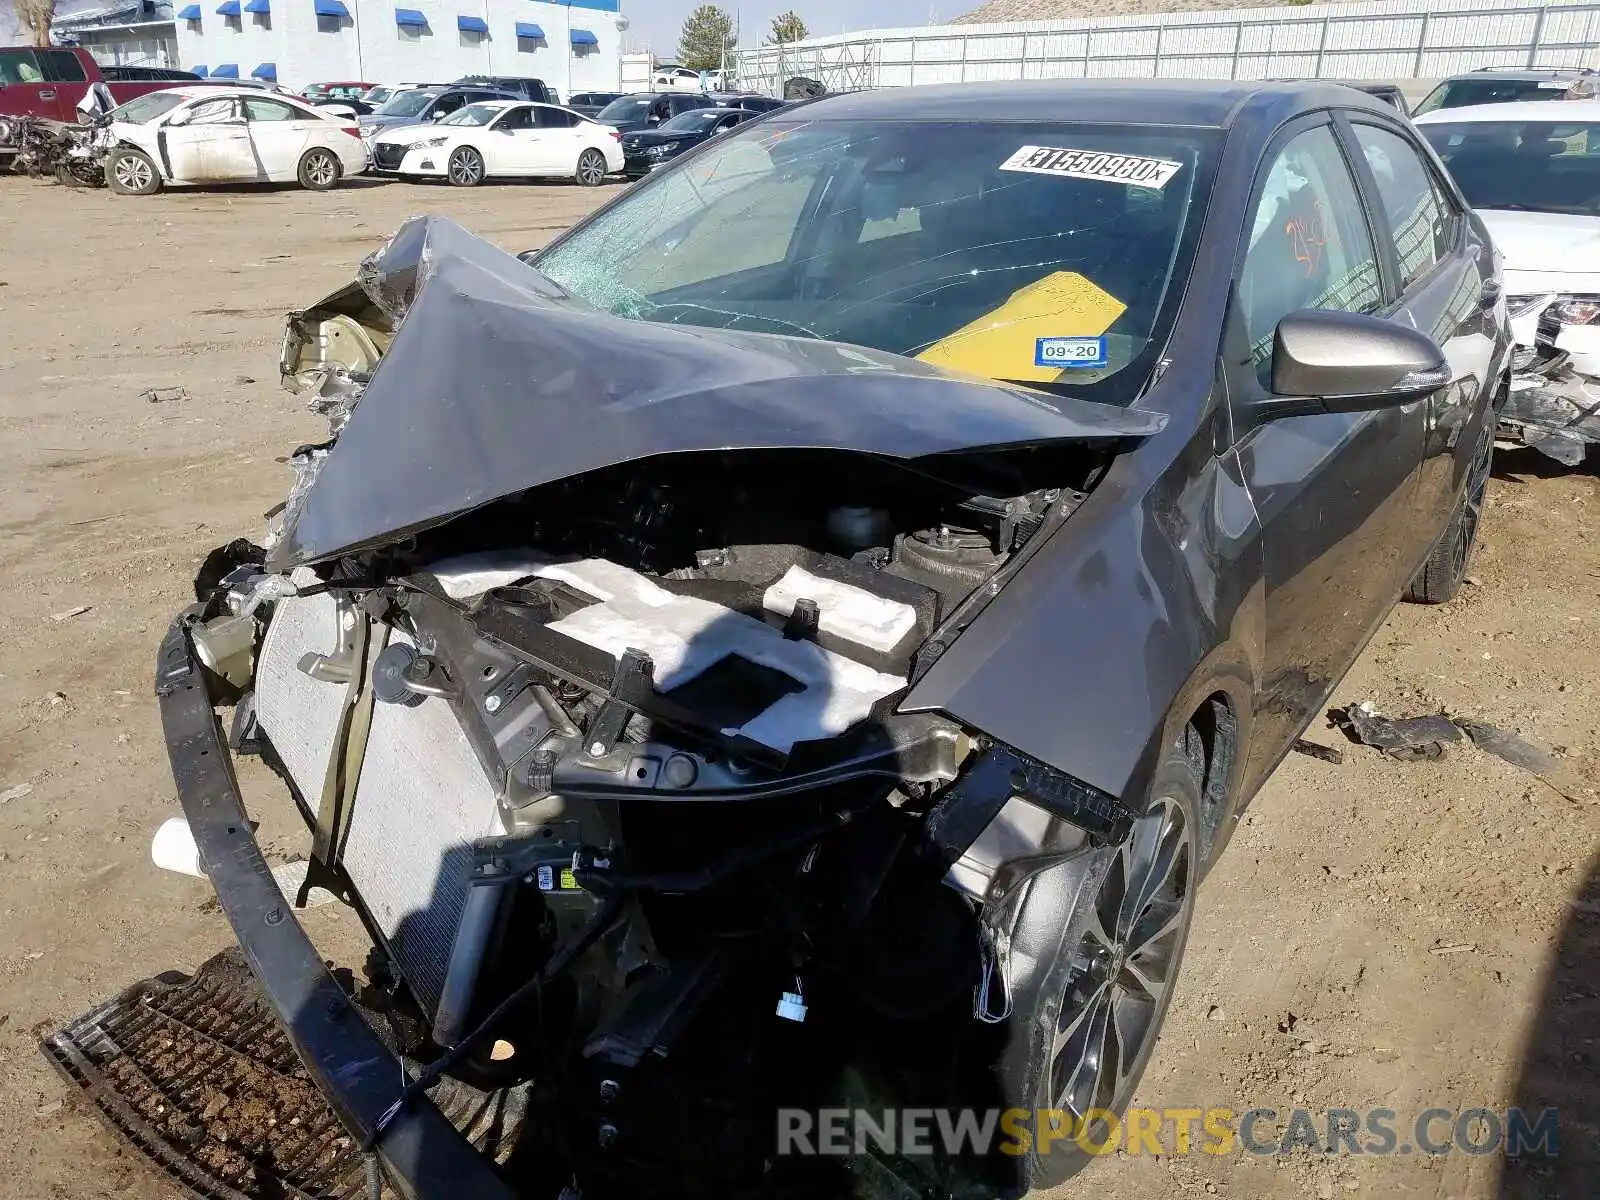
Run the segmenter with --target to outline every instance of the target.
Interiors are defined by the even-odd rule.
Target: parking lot
[[[331,291],[407,215],[441,211],[513,251],[539,246],[618,189],[514,185],[465,190],[356,180],[330,193],[245,188],[129,199],[8,176],[0,184],[0,604],[0,1116],[0,1191],[16,1200],[157,1199],[174,1193],[80,1108],[37,1053],[36,1038],[136,979],[200,963],[232,940],[206,885],[150,866],[149,835],[176,808],[150,683],[156,643],[207,549],[236,536],[255,536],[289,481],[282,457],[327,429],[277,384],[282,315]],[[1600,826],[1600,479],[1519,449],[1499,457],[1469,588],[1448,608],[1396,610],[1337,693],[1338,704],[1367,699],[1396,716],[1445,711],[1511,728],[1568,759],[1552,783],[1465,746],[1439,762],[1392,762],[1315,723],[1308,736],[1346,751],[1342,765],[1292,755],[1268,785],[1202,894],[1176,1002],[1137,1103],[1164,1108],[1387,1108],[1560,1107],[1560,1158],[1511,1165],[1494,1156],[1119,1158],[1095,1165],[1064,1194],[1110,1198],[1172,1195],[1489,1197],[1586,1195],[1600,1171],[1600,860],[1594,855]],[[305,831],[262,772],[242,780],[269,852],[304,853]],[[336,957],[356,926],[332,906],[307,914],[307,926]]]

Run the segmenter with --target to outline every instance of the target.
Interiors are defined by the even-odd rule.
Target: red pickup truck
[[[177,85],[175,80],[126,81],[108,80],[90,54],[81,48],[0,47],[0,117],[29,115],[73,123],[77,121],[76,107],[93,82],[104,81],[118,105],[139,95]]]

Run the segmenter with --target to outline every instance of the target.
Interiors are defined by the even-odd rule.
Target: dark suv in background
[[[1444,80],[1416,106],[1414,116],[1442,108],[1451,108],[1508,102],[1595,98],[1598,76],[1589,68],[1540,70],[1482,68]]]
[[[625,93],[617,92],[581,92],[572,94],[569,98],[567,107],[583,115],[593,117],[615,100],[622,98]]]
[[[728,93],[711,93],[710,98],[717,107],[737,109],[752,113],[766,113],[784,107],[788,102],[777,98],[756,94]]]
[[[439,120],[466,105],[488,100],[520,99],[520,96],[494,88],[475,84],[466,86],[453,85],[412,89],[398,93],[368,115],[360,117],[358,124],[362,138],[369,138],[387,129],[424,124]]]
[[[453,86],[467,86],[486,87],[510,94],[524,100],[541,103],[560,104],[560,99],[555,90],[547,86],[542,79],[527,77],[508,77],[477,75],[469,75],[456,80]]]
[[[699,108],[717,106],[719,102],[706,94],[682,92],[663,93],[638,93],[621,96],[607,105],[594,116],[595,120],[614,127],[623,132],[652,128],[684,112]]]

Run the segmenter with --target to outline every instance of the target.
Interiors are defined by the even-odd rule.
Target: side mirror
[[[537,257],[542,251],[542,247],[522,251],[516,255],[518,259],[526,264],[533,265]]]
[[[441,110],[437,110],[430,115],[430,121],[437,122],[449,115],[447,112]]]
[[[662,116],[657,113],[651,113],[647,118],[647,125],[659,125],[662,121]]]
[[[1427,335],[1379,317],[1330,310],[1301,310],[1284,317],[1276,328],[1271,368],[1272,397],[1261,403],[1259,416],[1268,419],[1282,416],[1379,410],[1418,400],[1450,384],[1452,373],[1441,350]]]

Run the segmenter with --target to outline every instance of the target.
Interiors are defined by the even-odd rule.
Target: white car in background
[[[474,186],[491,177],[540,176],[571,178],[592,187],[624,167],[619,131],[559,106],[498,99],[469,104],[435,123],[385,130],[373,142],[374,169],[406,178],[443,177],[455,186]]]
[[[298,100],[252,88],[204,85],[172,88],[140,96],[110,113],[105,171],[111,190],[128,195],[150,195],[164,186],[245,182],[295,182],[311,190],[330,190],[345,176],[362,173],[368,162],[355,122],[326,114]]]
[[[1504,290],[1517,346],[1511,395],[1501,422],[1523,440],[1571,466],[1583,461],[1587,444],[1600,442],[1600,100],[1568,100],[1557,103],[1526,101],[1434,110],[1414,119],[1419,130],[1438,153],[1467,200],[1482,219],[1504,261]]]
[[[405,91],[416,90],[426,85],[418,83],[402,83],[391,85],[376,85],[370,88],[360,96],[360,100],[374,109],[385,103],[401,92]]]

